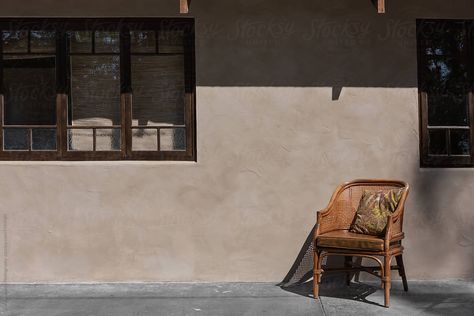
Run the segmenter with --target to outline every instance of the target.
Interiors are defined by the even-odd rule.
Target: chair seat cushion
[[[355,250],[378,251],[384,251],[384,240],[376,236],[353,233],[346,230],[337,230],[320,235],[317,239],[317,247],[333,248],[348,249]]]

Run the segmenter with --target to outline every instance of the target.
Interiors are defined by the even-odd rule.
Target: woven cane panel
[[[401,187],[396,184],[392,185],[366,184],[368,185],[363,184],[359,185],[354,185],[346,187],[339,195],[335,201],[329,213],[320,224],[320,233],[329,232],[327,231],[342,229],[349,229],[353,221],[364,191],[372,191],[370,192],[380,191],[387,192],[392,189],[396,189]]]

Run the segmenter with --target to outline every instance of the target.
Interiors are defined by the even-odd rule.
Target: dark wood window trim
[[[93,160],[153,160],[196,161],[196,104],[194,19],[190,18],[24,18],[0,18],[0,30],[23,29],[32,29],[56,31],[56,125],[51,127],[56,129],[57,150],[51,151],[37,151],[31,150],[31,143],[29,151],[12,151],[4,150],[3,142],[4,120],[3,73],[3,58],[0,58],[0,82],[2,86],[0,93],[0,160],[68,160],[72,161]],[[116,28],[120,33],[120,127],[120,151],[68,151],[67,139],[68,121],[69,83],[68,72],[67,31],[95,30],[105,28]],[[186,149],[178,151],[164,151],[159,148],[160,128],[175,128],[181,126],[153,126],[157,131],[158,151],[132,151],[132,112],[133,94],[131,76],[130,30],[157,30],[164,29],[181,30],[185,33],[183,37],[184,57],[185,99],[184,121]],[[0,39],[0,56],[3,56],[3,48]],[[99,126],[89,127],[95,131]],[[161,55],[158,50],[156,55]],[[29,124],[26,128],[31,129]],[[157,40],[157,50],[159,44]]]
[[[420,142],[420,166],[423,168],[453,168],[474,167],[474,66],[474,20],[453,20],[431,19],[419,19],[417,22],[417,41],[419,104]],[[428,103],[429,89],[426,85],[426,81],[423,76],[424,72],[423,67],[426,63],[425,47],[422,39],[427,23],[440,23],[463,23],[467,36],[466,46],[467,56],[465,60],[467,66],[466,99],[467,97],[469,125],[463,126],[430,126],[428,122],[429,113],[428,110]],[[459,130],[469,130],[469,142],[470,152],[466,155],[452,155],[450,147],[451,132]],[[447,154],[439,155],[434,155],[429,153],[429,132],[435,130],[441,130],[446,132]]]

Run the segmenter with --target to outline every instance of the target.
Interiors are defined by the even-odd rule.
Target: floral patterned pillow
[[[350,232],[380,236],[384,234],[387,223],[387,217],[396,210],[397,207],[403,193],[403,189],[394,189],[385,193],[381,191],[376,192],[364,191],[352,225],[351,224]]]

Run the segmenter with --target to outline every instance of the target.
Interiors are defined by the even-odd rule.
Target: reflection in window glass
[[[468,104],[467,94],[465,95],[434,95],[430,94],[428,97],[428,121],[430,126],[465,126],[469,125]]]
[[[55,57],[46,55],[4,55],[4,67],[3,71],[4,79],[4,96],[5,100],[4,115],[4,121],[6,125],[54,125],[56,122],[56,106]]]
[[[183,128],[178,128],[174,129],[160,129],[160,150],[165,151],[179,151],[186,150],[186,141],[185,143],[186,138],[185,129]]]
[[[154,31],[130,31],[131,49],[131,53],[156,53],[156,36]]]
[[[438,21],[426,20],[418,24],[417,36],[419,51],[419,69],[420,89],[422,93],[422,102],[423,115],[427,114],[427,118],[422,117],[422,121],[427,120],[427,125],[421,127],[429,130],[427,139],[422,138],[423,151],[429,155],[424,155],[422,161],[429,166],[443,167],[450,166],[464,166],[473,161],[470,156],[471,148],[471,130],[469,94],[472,89],[472,70],[471,63],[472,49],[468,43],[472,40],[467,21]],[[426,135],[424,130],[422,135]]]
[[[468,117],[468,107],[467,96],[470,86],[468,75],[468,65],[466,51],[466,45],[467,37],[463,23],[428,23],[423,27],[419,33],[419,37],[423,42],[425,55],[423,69],[423,85],[428,94],[429,125],[442,126],[455,125],[464,126],[469,124]]]
[[[185,93],[184,70],[184,61],[183,56],[179,55],[175,56],[161,56],[157,55],[149,56],[132,56],[132,82],[133,96],[132,121],[133,125],[137,126],[156,125],[179,125],[184,124],[184,99]]]
[[[111,55],[78,55],[70,57],[71,63],[71,97],[70,118],[72,118],[72,125],[95,125],[102,126],[120,124],[120,60],[119,56]]]
[[[465,30],[464,23],[451,22],[434,23],[426,23],[419,33],[425,38],[426,44],[425,53],[428,55],[449,55],[454,56],[464,54],[465,52],[467,37]]]
[[[32,146],[32,150],[56,150],[56,130],[54,129],[41,129],[35,128],[37,129],[32,129],[31,133],[32,133],[31,137],[32,143],[31,148]]]
[[[471,131],[467,130],[451,130],[450,133],[451,138],[450,142],[451,148],[451,154],[454,155],[469,155],[470,153],[470,143],[469,139],[470,137],[469,132]]]
[[[68,35],[70,42],[70,53],[92,53],[92,32],[88,31],[77,31],[73,32],[69,32]]]
[[[16,30],[18,31],[2,31],[3,49],[3,53],[28,53],[28,31],[22,31]]]
[[[467,64],[461,63],[458,59],[441,57],[442,58],[427,59],[426,69],[427,79],[426,83],[427,87],[431,93],[440,94],[445,94],[449,93],[454,94],[464,94],[467,88],[468,70]]]
[[[184,53],[184,48],[183,44],[184,32],[181,30],[163,30],[159,32],[159,53]]]
[[[30,138],[29,134],[29,130],[25,128],[7,128],[3,130],[4,138],[4,150],[29,150],[29,145],[30,143],[29,138]]]
[[[31,43],[30,41],[31,52],[38,53],[55,53],[56,47],[56,32],[38,31],[31,31]]]
[[[132,129],[132,151],[158,151],[158,134],[156,129]]]
[[[120,129],[96,129],[96,151],[119,151],[121,148],[121,133]]]
[[[93,151],[93,129],[69,129],[67,134],[68,138],[68,151]]]
[[[60,19],[56,18],[32,19],[4,18],[4,29],[0,30],[0,66],[1,92],[3,100],[1,133],[3,146],[0,150],[0,159],[39,160],[118,160],[122,159],[153,160],[191,160],[195,158],[194,99],[195,84],[194,77],[194,23],[191,19],[157,18],[132,18],[114,19],[86,18]],[[64,113],[64,120],[57,118],[57,113]]]
[[[447,145],[447,130],[430,130],[429,133],[429,153],[433,155],[446,155],[448,154]]]
[[[120,39],[119,32],[108,32],[96,31],[95,34],[95,52],[98,53],[119,53],[120,51]]]

